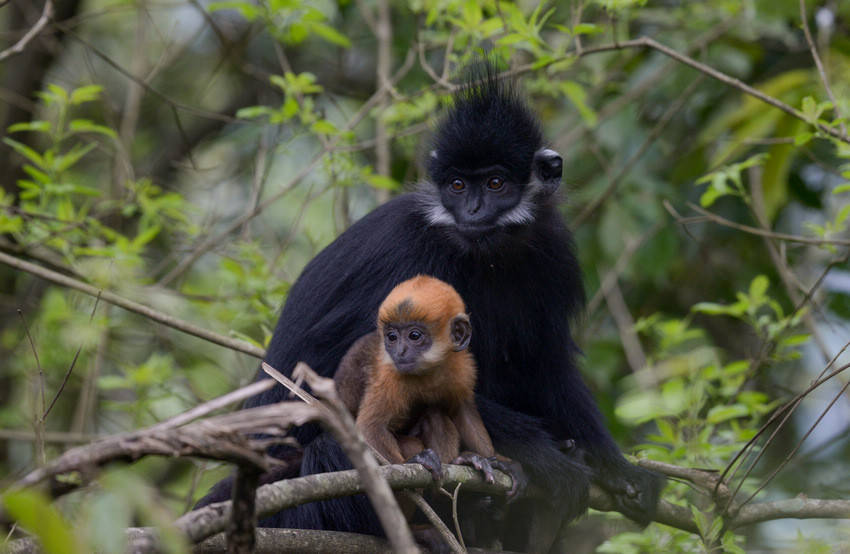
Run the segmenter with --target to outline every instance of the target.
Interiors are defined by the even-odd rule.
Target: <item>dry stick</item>
[[[31,487],[49,478],[76,470],[97,467],[118,460],[135,459],[147,455],[182,456],[196,456],[239,463],[249,463],[267,470],[277,465],[279,461],[264,454],[269,441],[264,439],[253,440],[244,437],[260,433],[282,435],[291,427],[322,418],[324,414],[318,408],[299,402],[283,402],[211,417],[176,428],[149,428],[129,433],[111,436],[90,444],[68,450],[48,465],[34,470],[15,482],[14,488]],[[238,443],[232,437],[240,437]]]
[[[15,45],[0,52],[0,62],[14,55],[21,54],[31,40],[42,31],[54,14],[54,8],[52,0],[46,0],[42,13],[39,19],[36,23]]]
[[[387,91],[391,87],[408,72],[414,59],[413,50],[410,50],[404,65],[399,69],[390,81],[367,100],[336,136],[304,167],[280,190],[261,203],[232,222],[221,232],[202,241],[197,247],[157,283],[161,286],[165,286],[189,269],[202,255],[224,241],[228,235],[261,213],[285,194],[311,173],[326,154],[332,151],[341,140],[344,133],[358,124],[379,101]]]
[[[194,420],[205,416],[212,412],[236,403],[271,389],[276,385],[275,381],[271,379],[265,379],[263,380],[254,382],[248,385],[204,403],[178,415],[150,427],[151,431],[169,429],[184,425]]]
[[[677,100],[663,113],[658,122],[653,128],[641,145],[623,165],[619,172],[609,181],[603,193],[586,206],[572,222],[573,228],[578,228],[614,193],[622,180],[639,160],[658,138],[676,113],[683,107],[689,97],[701,82],[703,77],[699,76],[682,92]]]
[[[7,254],[0,251],[0,262],[12,267],[32,274],[57,284],[97,297],[98,295],[105,301],[148,318],[159,323],[183,332],[214,343],[261,359],[265,353],[263,349],[241,340],[235,339],[218,334],[155,310],[149,307],[58,273]]]
[[[802,26],[806,40],[826,92],[833,105],[833,110],[837,118],[841,118],[840,108],[830,86],[828,78],[812,37],[808,23],[808,18],[805,4],[805,0],[800,0],[800,10]],[[841,120],[840,125],[842,132],[847,133],[845,123]]]
[[[80,345],[77,350],[68,369],[65,374],[62,382],[59,388],[55,394],[49,405],[45,410],[41,418],[45,420],[63,391],[75,367],[82,349],[82,345]],[[96,311],[100,300],[100,291],[95,300],[94,306],[90,315],[89,323],[93,320]]]
[[[603,290],[608,307],[619,333],[624,352],[629,366],[641,384],[649,386],[656,384],[652,378],[648,379],[639,371],[646,366],[646,357],[636,332],[634,319],[631,314],[616,279],[614,279],[612,285]]]
[[[46,431],[41,438],[47,443],[68,444],[84,444],[100,438],[94,435],[80,433],[56,432]],[[36,441],[38,438],[34,432],[8,429],[0,429],[0,440]]]
[[[256,518],[255,503],[256,491],[261,473],[255,466],[240,464],[237,468],[232,490],[231,515],[226,531],[227,554],[250,554],[254,553],[255,541]]]
[[[392,29],[391,12],[389,0],[377,0],[377,16],[374,32],[377,42],[376,83],[378,91],[386,86],[389,79],[392,62],[392,40],[393,36]],[[390,145],[385,122],[379,113],[375,120],[375,137],[376,141],[375,152],[376,171],[379,175],[390,176],[391,160]],[[384,110],[388,105],[388,99],[385,94],[377,108],[379,112]],[[388,190],[378,196],[383,196],[383,200],[388,199]]]

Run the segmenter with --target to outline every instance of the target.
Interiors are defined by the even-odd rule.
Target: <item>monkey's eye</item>
[[[419,331],[414,329],[409,332],[408,336],[410,340],[415,341],[419,341],[422,337],[422,333]]]
[[[492,191],[497,191],[502,189],[504,185],[504,181],[501,177],[493,176],[488,180],[487,184],[487,188]]]
[[[465,189],[465,185],[464,181],[458,178],[456,178],[451,181],[450,185],[451,189],[455,192],[460,192],[464,190]]]
[[[398,335],[393,331],[391,331],[386,334],[386,339],[390,342],[394,342],[398,339]]]

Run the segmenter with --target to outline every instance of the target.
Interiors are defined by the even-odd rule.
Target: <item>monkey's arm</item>
[[[463,403],[452,419],[459,433],[461,447],[486,457],[494,457],[495,451],[490,436],[473,401]]]
[[[461,407],[453,419],[460,435],[461,445],[472,452],[462,452],[453,462],[470,465],[484,474],[486,480],[493,482],[492,468],[498,469],[508,474],[512,479],[512,487],[507,495],[510,500],[519,496],[527,487],[529,480],[522,468],[521,464],[506,457],[497,454],[494,448],[489,434],[473,401],[469,401]]]
[[[356,428],[368,444],[391,463],[403,463],[405,460],[398,441],[389,428],[391,421],[399,416],[389,398],[390,391],[384,390],[378,390],[377,386],[373,385],[367,388],[360,405],[356,420]]]
[[[369,376],[373,370],[373,363],[377,355],[377,350],[380,346],[380,338],[375,331],[359,338],[348,350],[342,359],[334,376],[334,380],[340,399],[353,416],[357,416],[360,404],[365,392]]]

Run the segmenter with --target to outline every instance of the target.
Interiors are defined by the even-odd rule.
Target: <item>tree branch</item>
[[[0,52],[0,62],[14,55],[20,54],[26,47],[30,41],[42,31],[53,16],[54,9],[52,0],[45,0],[43,11],[39,19],[36,23],[15,45]]]
[[[214,343],[261,359],[265,353],[263,349],[241,340],[226,337],[155,310],[142,304],[129,300],[111,292],[103,290],[83,282],[25,261],[0,251],[0,262],[19,270],[27,272],[52,282],[93,296],[167,326]]]

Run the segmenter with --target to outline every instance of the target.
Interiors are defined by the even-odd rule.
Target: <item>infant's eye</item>
[[[409,335],[410,340],[415,341],[419,341],[422,337],[422,333],[417,330],[413,330],[409,333],[408,337]]]
[[[393,331],[386,333],[386,337],[389,342],[394,342],[398,339],[398,335]]]

